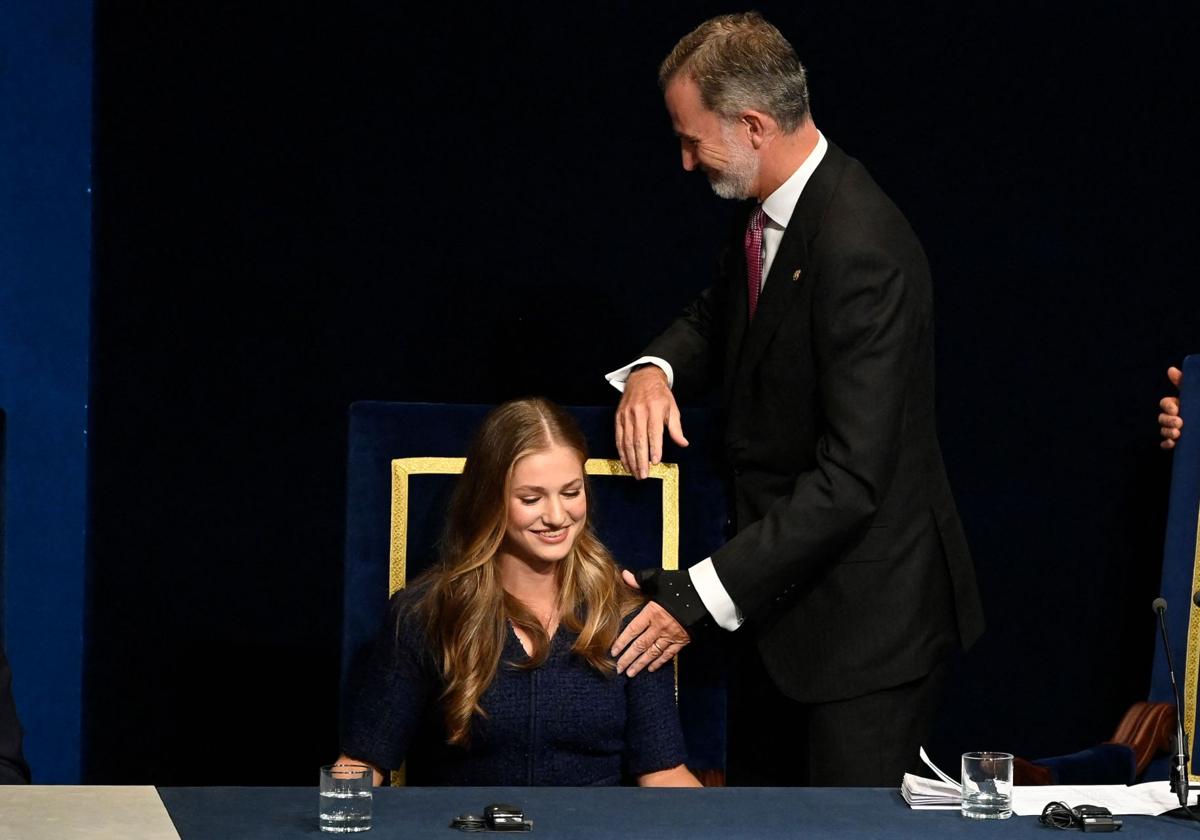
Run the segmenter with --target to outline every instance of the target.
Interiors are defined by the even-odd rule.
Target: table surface
[[[955,811],[918,811],[910,809],[894,789],[780,788],[644,789],[610,788],[377,788],[373,803],[373,828],[360,836],[367,840],[434,838],[450,840],[464,835],[449,828],[450,819],[462,813],[480,814],[487,804],[497,802],[518,805],[535,824],[531,835],[532,840],[614,838],[625,840],[726,840],[774,838],[912,838],[918,840],[946,837],[1053,837],[1054,830],[1040,825],[1035,817],[1015,817],[1002,821],[966,821]],[[317,830],[317,788],[216,788],[159,788],[160,795],[183,840],[286,840],[290,838],[333,837]],[[1200,823],[1163,817],[1126,816],[1119,837],[1176,837],[1189,833],[1200,838]]]

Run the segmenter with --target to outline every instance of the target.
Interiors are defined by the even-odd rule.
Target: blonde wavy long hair
[[[427,587],[420,600],[427,636],[438,659],[445,684],[442,700],[448,744],[468,745],[473,715],[485,715],[479,700],[496,676],[510,621],[525,632],[533,644],[530,660],[515,667],[533,669],[543,664],[549,652],[549,637],[536,615],[502,588],[496,558],[506,534],[511,479],[518,459],[560,444],[578,453],[581,465],[587,460],[587,443],[576,421],[565,410],[544,398],[527,398],[503,403],[488,414],[468,450],[466,464],[452,496],[438,564],[423,576],[420,585]],[[593,531],[589,516],[569,553],[557,567],[559,586],[558,625],[578,634],[571,651],[602,673],[616,673],[609,651],[625,616],[643,601],[623,584],[612,557]],[[591,495],[585,478],[585,500]]]

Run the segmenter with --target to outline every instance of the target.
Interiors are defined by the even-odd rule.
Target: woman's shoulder
[[[431,586],[426,582],[419,582],[398,590],[391,595],[388,607],[388,623],[396,632],[399,637],[414,640],[424,639],[425,615],[425,601]]]
[[[389,603],[393,609],[415,608],[430,589],[430,582],[426,580],[418,580],[393,592],[389,599]]]

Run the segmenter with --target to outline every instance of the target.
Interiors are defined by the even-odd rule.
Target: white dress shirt
[[[828,149],[827,139],[819,131],[817,144],[795,172],[761,203],[766,217],[763,232],[763,274],[760,289],[764,286],[797,202],[805,186]],[[710,556],[692,566],[688,570],[692,585],[706,608],[720,627],[727,630],[735,630],[743,623],[743,617],[720,580]],[[653,364],[661,368],[666,375],[669,387],[673,387],[673,368],[666,360],[651,356],[644,356],[627,365],[605,375],[608,382],[622,392],[633,368],[645,364]]]

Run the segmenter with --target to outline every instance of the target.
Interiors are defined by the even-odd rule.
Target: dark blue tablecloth
[[[996,838],[1038,837],[1047,840],[1057,837],[1056,830],[1039,825],[1035,817],[1014,817],[1006,821],[982,822],[964,820],[956,811],[912,811],[895,790],[877,789],[720,788],[697,790],[618,788],[386,788],[375,791],[372,830],[359,836],[367,840],[476,837],[448,828],[451,818],[464,813],[480,813],[486,804],[498,802],[520,805],[534,822],[534,833],[509,835],[533,840],[615,838],[626,840],[762,840],[766,838],[892,838],[922,840],[945,837]],[[159,792],[183,840],[279,840],[324,837],[317,829],[317,789],[313,788],[159,788]],[[1200,825],[1170,818],[1124,817],[1125,825],[1117,837],[1159,837],[1200,836]]]

